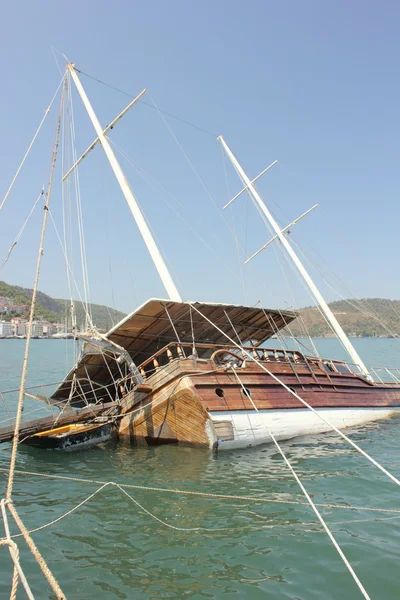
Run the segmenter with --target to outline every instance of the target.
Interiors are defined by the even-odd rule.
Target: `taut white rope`
[[[393,475],[359,446],[335,426],[318,411],[316,410],[298,395],[295,391],[290,388],[278,377],[266,368],[264,364],[257,360],[246,350],[238,344],[228,335],[215,324],[191,303],[189,302],[193,309],[215,328],[234,345],[238,348],[252,361],[258,364],[262,370],[263,370],[305,406],[315,414],[346,441],[380,470],[384,473],[395,483],[400,486],[400,480]]]
[[[6,256],[0,265],[0,272],[4,267],[6,263],[7,263],[14,248],[17,244],[21,237],[29,220],[35,209],[39,201],[44,195],[44,191],[43,188],[41,192],[35,201],[35,202],[23,224],[17,235],[14,240],[14,241],[10,246]]]
[[[131,484],[118,483],[119,486],[123,488],[163,493],[184,495],[226,500],[266,503],[271,503],[308,506],[308,503],[294,500],[275,498],[267,498],[256,496],[250,496],[227,494],[220,494],[209,492],[202,492],[190,490],[175,489]],[[58,480],[71,481],[79,483],[85,483],[103,485],[110,483],[105,481],[88,479],[70,476],[15,470],[15,474],[34,476]],[[387,509],[372,507],[366,507],[347,505],[340,505],[324,503],[314,503],[320,508],[359,511],[400,514],[400,509]],[[0,468],[0,472],[8,473],[8,469]]]
[[[266,427],[274,443],[285,462],[305,496],[314,512],[341,558],[349,571],[363,596],[368,600],[370,600],[370,597],[356,574],[338,543],[308,493],[283,451],[273,434],[266,425]]]
[[[64,73],[62,78],[52,98],[50,103],[45,112],[43,117],[23,158],[21,163],[18,168],[4,197],[0,205],[0,211],[4,206],[16,180],[30,151],[36,139],[45,120],[51,109],[52,105],[63,82],[65,77]]]
[[[370,600],[370,598],[362,584],[345,555],[316,506],[312,500],[296,472],[286,456],[278,442],[266,423],[263,423],[264,426],[292,474],[314,512],[344,563],[364,597],[368,600]],[[233,370],[236,377],[244,391],[246,389],[234,369]],[[252,401],[254,408],[257,413],[259,412]]]

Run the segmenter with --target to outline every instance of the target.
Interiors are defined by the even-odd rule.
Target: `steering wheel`
[[[233,363],[235,364],[235,368],[241,368],[246,359],[240,354],[234,352],[236,351],[223,349],[218,349],[212,354],[211,359],[216,365],[222,367],[226,367]]]

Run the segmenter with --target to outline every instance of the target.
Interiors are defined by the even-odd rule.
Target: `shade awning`
[[[178,302],[162,299],[150,299],[123,319],[106,334],[106,338],[129,353],[133,361],[138,367],[159,350],[172,342],[193,343],[193,338],[197,344],[204,343],[217,345],[230,343],[226,336],[243,345],[259,346],[298,316],[295,312],[227,304],[196,302]],[[74,374],[81,382],[82,391],[88,402],[95,401],[101,393],[92,394],[93,386],[97,391],[99,386],[107,386],[122,375],[120,363],[114,359],[116,358],[94,349],[84,354],[52,396],[53,400],[61,401],[69,398]]]
[[[126,317],[107,333],[107,338],[126,349],[138,366],[156,351],[169,343],[179,341],[192,344],[193,337],[199,343],[229,344],[225,334],[236,342],[240,340],[242,344],[260,345],[296,318],[297,314],[292,311],[285,311],[235,305],[197,302],[180,302],[158,299],[151,299]],[[222,330],[223,334],[215,328],[213,324]],[[204,317],[208,318],[214,324],[209,323]]]

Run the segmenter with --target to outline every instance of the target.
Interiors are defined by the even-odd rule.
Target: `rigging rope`
[[[346,292],[353,298],[353,302],[346,298],[329,283],[321,269],[320,265],[310,259],[298,243],[296,243],[292,236],[292,242],[299,250],[304,258],[312,267],[316,268],[322,277],[326,285],[340,298],[358,311],[376,320],[381,325],[383,329],[393,337],[400,340],[400,335],[392,328],[385,323],[365,299],[362,300],[356,299],[354,295],[339,276],[335,273],[326,260],[308,239],[307,242],[310,247],[326,265],[331,273],[335,277]],[[271,199],[280,210],[289,221],[289,217],[281,206]],[[328,327],[332,330],[330,323],[326,320],[325,316],[317,305],[317,307]],[[363,302],[370,312],[366,312],[362,306]],[[358,306],[353,303],[357,302]],[[398,317],[400,315],[396,313]],[[282,163],[280,166],[283,167]]]
[[[28,531],[20,517],[12,502],[8,500],[7,505],[28,546],[46,578],[55,594],[58,600],[66,600],[66,597],[62,591],[56,579],[48,567],[45,561],[31,537]]]
[[[356,304],[349,299],[345,297],[330,284],[324,275],[319,265],[311,260],[305,253],[298,243],[292,240],[307,262],[312,266],[317,269],[326,285],[341,299],[361,313],[377,321],[386,332],[399,341],[400,337],[398,333],[392,328],[385,323],[368,303],[365,299],[364,302],[369,309],[369,312],[362,308],[360,300],[354,299],[359,305]],[[341,280],[335,275],[336,279]],[[350,291],[347,291],[352,295]],[[344,285],[342,281],[342,285]]]
[[[275,498],[268,498],[257,496],[251,496],[228,494],[221,494],[210,492],[202,492],[190,490],[175,489],[153,486],[146,486],[131,484],[118,483],[119,487],[130,489],[152,492],[210,498],[213,499],[243,501],[243,502],[272,503],[287,505],[309,506],[308,502],[303,502],[294,500]],[[23,470],[15,470],[15,474],[33,476],[57,480],[68,481],[100,485],[110,484],[110,481],[94,480],[85,478],[27,471]],[[315,503],[316,506],[330,510],[332,509],[371,512],[396,514],[400,515],[400,509],[389,509],[338,504],[320,503]],[[8,473],[9,471],[4,468],[0,468],[0,472]]]
[[[200,183],[206,194],[212,202],[215,208],[216,208],[229,232],[232,234],[232,232],[224,216],[223,212],[218,205],[210,191],[208,189],[199,173],[194,166],[188,155],[179,141],[177,137],[171,128],[154,101],[149,92],[148,91],[148,96],[149,96],[159,114],[167,129],[175,141],[178,147],[182,153]]]
[[[153,105],[142,100],[140,100],[140,103],[157,111],[175,119],[191,127],[209,135],[213,137],[213,138],[217,138],[217,135],[198,126],[173,114],[159,108]],[[131,98],[136,97],[131,94],[107,83],[84,72],[79,69],[75,66],[75,70],[81,74],[111,89]]]
[[[167,205],[182,221],[202,243],[207,248],[208,248],[224,267],[239,280],[240,280],[239,276],[232,270],[216,252],[214,248],[210,245],[204,239],[183,216],[154,186],[149,179],[151,179],[162,189],[164,193],[168,195],[178,203],[181,207],[185,209],[184,205],[173,195],[169,192],[152,176],[142,167],[136,163],[126,152],[113,141],[109,139],[110,143],[118,150],[125,159],[157,194],[162,198]],[[192,214],[191,216],[197,220],[200,220]],[[220,243],[221,239],[217,238]]]
[[[67,269],[71,276],[72,281],[75,286],[77,292],[83,309],[85,313],[85,316],[91,328],[93,329],[93,324],[91,319],[91,315],[86,309],[86,304],[81,295],[79,288],[75,279],[73,275],[72,269],[68,260],[68,256],[66,255],[64,247],[59,233],[51,211],[49,208],[49,215],[51,220],[58,240],[66,262]]]
[[[20,239],[30,218],[32,215],[39,201],[44,195],[44,191],[43,188],[41,192],[35,201],[35,202],[23,224],[16,237],[14,241],[9,248],[8,252],[6,256],[0,265],[0,273],[8,261],[15,246],[16,246]]]
[[[58,147],[61,124],[61,119],[64,96],[64,90],[61,96],[59,112],[57,122],[57,127],[55,140],[52,157],[50,174],[46,197],[39,247],[36,270],[32,294],[30,313],[23,362],[17,409],[10,461],[10,466],[5,499],[7,507],[11,513],[36,561],[37,561],[51,587],[59,600],[64,600],[65,596],[36,546],[30,536],[11,500],[12,494],[19,439],[20,427],[22,419],[29,352],[32,330],[32,325],[34,316],[40,271],[47,222],[48,210],[49,206]]]
[[[43,117],[23,158],[19,166],[3,199],[0,205],[0,212],[5,204],[18,176],[33,145],[36,139],[45,120],[51,109],[52,105],[65,78],[64,73],[51,100],[49,105],[46,110]]]
[[[303,493],[308,502],[321,524],[335,548],[339,554],[360,591],[366,600],[370,600],[370,598],[361,582],[353,569],[344,553],[329,528],[307,491],[292,465],[286,456],[276,438],[268,426],[266,422],[262,421],[260,416],[260,422],[265,428],[283,459]],[[249,398],[257,414],[259,414],[259,410],[255,405],[250,396],[246,393],[246,389],[240,379],[234,368],[233,371],[247,397]]]
[[[280,259],[279,252],[273,243],[273,250],[282,274],[285,280],[287,287],[292,298],[293,306],[297,305],[295,294],[289,282],[289,278],[288,278],[281,260]],[[302,330],[311,347],[315,357],[320,357],[319,353],[310,334],[301,314],[298,318]],[[281,244],[278,244],[281,253],[286,261],[286,264],[290,266],[292,273],[293,271],[293,267],[292,263],[288,259],[287,255],[283,251]],[[313,299],[315,300],[311,294],[309,289],[307,286],[306,290]],[[289,332],[290,332],[289,326],[287,324],[286,326]],[[271,236],[273,233],[270,229]],[[299,344],[299,343],[296,339],[296,343]],[[304,283],[303,279],[301,283]]]
[[[135,162],[127,153],[112,140],[110,138],[110,143],[116,148],[132,167],[139,173],[149,186],[161,196],[166,203],[185,224],[215,256],[227,270],[231,273],[244,285],[243,274],[241,270],[239,275],[230,268],[224,261],[196,230],[192,226],[172,204],[158,191],[149,179],[153,180],[162,190],[166,194],[179,204],[179,206],[186,210],[186,207],[172,194],[167,190],[151,175],[142,167]],[[236,242],[236,247],[242,254],[245,258],[245,252],[241,246],[234,230],[233,231],[224,218],[225,223]],[[257,278],[265,288],[270,289],[262,278],[258,276]],[[304,324],[301,320],[305,333],[305,337],[310,337],[304,326]],[[317,357],[319,355],[314,346],[314,353]],[[217,238],[219,242],[223,241],[220,236]],[[197,220],[200,220],[193,215],[190,215]],[[209,196],[212,198],[208,190],[206,190]],[[197,176],[200,177],[195,170]],[[223,219],[221,211],[219,211]],[[193,165],[190,166],[194,169]],[[312,340],[311,345],[313,346]],[[182,148],[183,153],[185,153]],[[204,188],[204,183],[202,182]]]
[[[7,516],[5,508],[5,501],[3,498],[1,501],[1,509],[6,538],[0,541],[4,543],[8,543],[10,555],[14,563],[14,568],[13,573],[11,594],[10,595],[10,600],[16,600],[17,593],[19,580],[19,575],[17,567],[17,563],[19,563],[19,553],[18,548],[12,547],[10,543],[11,539]]]
[[[22,417],[25,389],[29,351],[32,332],[32,326],[36,304],[36,300],[40,271],[47,222],[48,212],[55,166],[61,122],[61,116],[64,94],[62,94],[57,125],[56,137],[53,151],[51,169],[45,204],[39,247],[35,277],[33,286],[29,320],[29,325],[27,331],[25,348],[18,401],[12,451],[10,463],[10,472],[6,495],[7,500],[11,499],[13,480],[13,473],[15,468],[20,426]]]
[[[298,318],[305,336],[309,341],[313,352],[316,357],[318,357],[319,353],[309,333],[301,315],[299,315]],[[295,307],[296,303],[296,300],[292,289],[275,248],[274,251],[280,268],[287,285],[287,287],[292,298],[292,302]],[[269,222],[258,206],[256,204],[256,208],[261,218],[264,222],[270,235],[274,236],[275,232],[273,231]],[[237,248],[241,251],[245,260],[246,257],[246,249],[243,249],[239,243],[238,238],[233,231],[233,236],[235,240]],[[221,147],[222,153],[226,184],[229,192],[229,187],[227,175],[225,155]],[[289,326],[287,328],[291,336],[297,345],[302,344],[290,331]],[[258,276],[258,279],[264,287],[268,287],[263,279]],[[281,335],[277,334],[282,344],[285,344]],[[246,196],[251,200],[250,192],[246,190]],[[288,261],[288,257],[284,254],[284,258]],[[247,242],[247,229],[246,231],[246,244]],[[246,187],[245,183],[242,181],[243,185]],[[249,203],[245,203],[246,208]],[[247,218],[247,212],[246,214],[246,220]],[[307,292],[309,293],[308,287]]]
[[[395,483],[400,487],[400,480],[393,475],[359,446],[322,415],[319,411],[315,409],[303,399],[293,390],[289,387],[279,378],[273,373],[267,369],[263,363],[256,359],[246,350],[238,344],[227,334],[214,323],[199,310],[195,307],[193,303],[190,303],[193,309],[216,329],[227,339],[244,353],[251,360],[259,365],[259,367],[269,375],[278,383],[283,387],[293,396],[297,399],[306,407],[351,445],[369,461],[386,475]]]
[[[14,563],[14,569],[10,599],[11,600],[15,600],[16,598],[18,583],[20,578],[29,599],[30,600],[34,600],[34,597],[21,567],[19,559],[19,551],[17,546],[12,539],[10,533],[6,509],[6,502],[4,498],[0,502],[3,521],[6,537],[0,540],[0,545],[8,545],[9,549],[10,555]]]

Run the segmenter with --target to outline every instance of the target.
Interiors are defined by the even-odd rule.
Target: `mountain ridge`
[[[400,300],[393,300],[382,298],[363,298],[334,301],[328,304],[349,337],[391,337],[400,331]],[[317,307],[309,306],[297,310],[300,316],[287,328],[281,332],[286,335],[304,336],[304,328],[301,319],[311,337],[332,337],[332,333]],[[38,290],[35,318],[41,318],[53,322],[65,321],[65,315],[69,313],[69,300],[54,298]],[[127,315],[113,308],[97,304],[90,304],[94,323],[100,329],[107,330]],[[30,304],[32,289],[8,284],[0,280],[0,296],[5,296],[11,299],[17,304]],[[82,302],[74,300],[78,325],[83,325],[85,314]],[[10,315],[2,315],[1,317],[9,321]],[[26,312],[23,316],[28,317]]]
[[[69,318],[69,307],[70,301],[65,299],[56,299],[38,290],[36,300],[35,319],[44,319],[52,323],[60,322],[64,322],[67,314]],[[95,326],[102,330],[108,330],[115,324],[121,320],[126,314],[108,306],[90,303],[93,322]],[[30,305],[32,294],[32,289],[8,284],[4,281],[0,281],[0,296],[4,296],[11,299],[16,304],[23,304]],[[85,319],[85,311],[82,302],[74,300],[77,322],[78,326],[83,326]],[[9,320],[14,315],[0,315],[1,319]],[[28,318],[28,310],[20,316]]]
[[[383,298],[363,298],[359,299],[349,299],[330,302],[329,306],[346,333],[350,337],[395,337],[400,330],[400,301]],[[304,335],[304,330],[301,323],[301,318],[307,330],[311,337],[334,337],[329,326],[321,315],[318,307],[308,306],[297,311],[301,317],[295,321],[283,332],[289,334],[289,330],[296,336]]]

